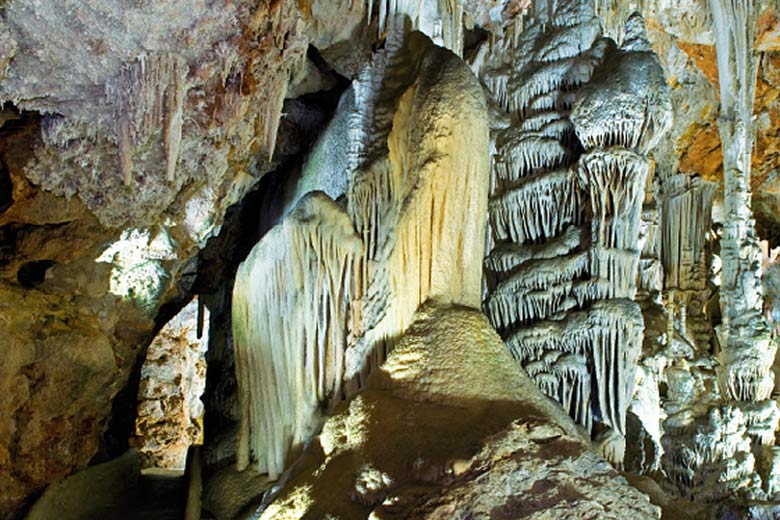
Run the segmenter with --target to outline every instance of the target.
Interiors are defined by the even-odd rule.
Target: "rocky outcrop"
[[[393,518],[436,518],[465,515],[475,518],[516,518],[520,513],[530,518],[583,518],[592,515],[601,518],[660,518],[660,512],[643,495],[631,487],[602,459],[589,450],[571,420],[541,393],[513,361],[487,320],[477,311],[459,307],[441,306],[431,302],[419,309],[415,320],[383,365],[370,378],[365,391],[334,413],[310,448],[298,476],[293,477],[279,497],[265,509],[261,518],[287,519],[333,515],[343,518],[365,518],[371,515]]]

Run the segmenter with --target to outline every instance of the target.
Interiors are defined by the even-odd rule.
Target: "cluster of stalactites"
[[[411,22],[414,29],[419,30],[427,35],[437,44],[451,50],[458,55],[462,55],[464,31],[463,26],[464,4],[463,0],[367,0],[367,13],[370,18],[376,4],[378,12],[378,29],[380,36],[387,31],[392,31],[397,23],[404,23],[403,18],[408,18]]]
[[[673,443],[674,432],[669,432],[664,438],[666,454],[664,466],[671,480],[683,494],[701,501],[719,501],[738,490],[750,488],[751,481],[759,477],[754,471],[755,462],[746,433],[743,414],[737,409],[725,407],[711,409],[704,424],[699,427],[691,443]],[[722,460],[730,460],[728,471],[724,472],[722,466]]]
[[[519,329],[507,338],[506,343],[513,355],[522,362],[525,369],[547,394],[561,402],[567,411],[576,413],[572,417],[589,430],[593,429],[596,418],[603,424],[621,434],[625,434],[625,413],[633,392],[633,377],[639,353],[638,349],[625,347],[642,343],[643,319],[637,305],[628,300],[599,300],[585,309],[567,314],[565,319],[541,321]],[[586,381],[589,387],[587,391],[581,388]],[[578,402],[579,398],[587,399],[584,403]],[[561,360],[563,366],[554,366]]]
[[[359,338],[356,350],[365,353],[368,364],[357,354],[347,371],[347,376],[366,375],[373,365],[382,361],[381,354],[408,325],[416,308],[429,297],[469,305],[479,304],[480,272],[455,269],[455,262],[478,263],[484,254],[474,241],[482,242],[488,184],[487,153],[488,147],[487,113],[481,89],[470,73],[452,53],[435,46],[422,33],[397,31],[357,86],[356,95],[365,115],[354,120],[363,127],[354,170],[347,193],[347,209],[364,244],[366,261],[358,281],[362,289],[363,337]]]
[[[490,51],[479,51],[474,65],[497,104],[507,112],[508,118],[494,118],[499,125],[494,128],[493,180],[489,214],[491,251],[485,261],[486,285],[483,307],[490,320],[505,339],[510,350],[543,391],[561,403],[571,416],[596,436],[605,455],[619,463],[623,458],[626,410],[632,394],[633,377],[642,341],[643,321],[637,305],[629,300],[635,296],[640,251],[638,246],[647,179],[653,166],[643,155],[668,127],[669,103],[651,111],[641,108],[658,97],[669,101],[660,67],[650,56],[641,19],[631,18],[626,47],[619,50],[610,40],[599,39],[600,26],[587,2],[559,2],[555,9],[545,11],[512,45],[494,44]],[[638,62],[642,71],[626,77],[617,92],[600,93],[616,66],[620,75],[630,75]],[[608,55],[610,70],[601,70]]]
[[[182,136],[183,122],[183,106],[186,93],[186,79],[189,71],[187,63],[181,56],[170,53],[155,53],[148,56],[142,56],[129,66],[113,81],[107,83],[105,88],[106,101],[115,109],[116,132],[118,144],[120,168],[124,183],[129,185],[132,178],[134,149],[138,146],[160,127],[164,129],[164,149],[166,161],[166,175],[169,182],[174,178]]]
[[[289,457],[298,451],[316,428],[317,411],[322,403],[333,404],[340,399],[348,326],[347,305],[353,297],[353,274],[359,267],[362,244],[345,212],[323,193],[313,192],[303,198],[285,220],[262,239],[239,268],[233,293],[232,316],[237,378],[240,390],[241,426],[238,442],[237,463],[240,470],[252,463],[258,471],[275,478],[284,470]]]
[[[721,351],[719,358],[718,382],[722,393],[730,399],[737,401],[762,401],[770,398],[774,387],[774,374],[772,370],[774,363],[776,351],[775,341],[769,334],[763,321],[753,328],[751,335],[739,336],[732,334],[729,339],[729,346]]]
[[[706,280],[696,275],[703,274],[702,263],[704,259],[705,237],[712,224],[712,203],[717,185],[699,177],[686,174],[678,174],[663,180],[661,195],[662,201],[662,244],[661,248],[664,271],[664,284],[666,289],[684,290],[693,289],[702,289]]]
[[[597,318],[590,316],[586,327],[595,334],[590,343],[596,392],[592,402],[599,414],[601,424],[592,426],[603,453],[614,462],[622,463],[625,447],[625,420],[627,408],[633,393],[633,381],[643,339],[644,324],[638,305],[631,300],[635,297],[640,254],[638,243],[646,183],[651,167],[650,161],[630,149],[619,146],[589,150],[580,157],[578,164],[579,180],[588,195],[590,216],[589,273],[594,290],[590,295],[594,302],[587,310]],[[642,133],[634,142],[641,142]]]
[[[495,101],[507,114],[508,124],[494,130],[493,186],[489,208],[489,244],[495,245],[484,263],[488,280],[483,308],[494,326],[507,339],[510,350],[544,392],[558,401],[577,421],[590,427],[593,421],[590,349],[572,343],[565,346],[546,344],[534,348],[512,347],[512,341],[523,344],[519,337],[551,322],[543,321],[581,307],[593,291],[588,281],[589,256],[580,249],[586,235],[583,225],[585,199],[575,164],[579,154],[578,144],[568,113],[578,88],[587,82],[597,63],[591,49],[599,33],[598,22],[590,16],[579,17],[573,1],[554,13],[535,5],[532,25],[518,37],[508,34],[492,46],[475,66]]]
[[[625,27],[625,37],[620,47],[616,47],[612,40],[605,40],[604,65],[594,73],[591,81],[581,89],[573,107],[571,117],[576,129],[577,137],[586,149],[623,147],[644,156],[656,146],[672,124],[672,109],[670,95],[658,57],[651,50],[643,19],[636,13],[629,17]]]
[[[603,57],[604,46],[598,39],[600,32],[600,25],[587,2],[569,2],[557,7],[550,17],[547,8],[534,10],[531,23],[522,33],[514,34],[508,31],[497,40],[479,50],[473,62],[472,67],[490,91],[492,98],[515,117],[525,119],[535,114],[569,110],[573,100],[573,93],[580,86],[588,81],[594,69]]]

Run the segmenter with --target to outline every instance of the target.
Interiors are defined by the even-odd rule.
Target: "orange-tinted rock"
[[[712,85],[718,96],[719,82],[716,56],[714,46],[690,43],[682,41],[677,41],[678,45],[695,63]]]
[[[707,180],[719,181],[722,177],[722,155],[720,137],[716,123],[699,126],[692,132],[691,142],[680,159],[679,168],[681,172],[698,174]]]
[[[775,236],[780,239],[780,188],[774,174],[780,167],[780,51],[780,20],[774,11],[768,10],[759,17],[756,34],[756,48],[760,51],[755,91],[755,103],[754,107],[756,134],[753,150],[752,167],[753,208],[757,218],[759,231],[766,237]],[[675,105],[675,124],[689,127],[679,131],[676,147],[680,154],[679,171],[700,175],[706,179],[718,182],[723,180],[721,147],[717,121],[718,109],[716,105],[710,113],[692,114],[684,102]],[[712,86],[714,98],[719,98],[719,87],[717,61],[714,46],[692,43],[676,39],[667,32],[664,38],[658,38],[653,47],[662,55],[673,42],[690,58],[688,66],[693,66],[700,71]],[[681,70],[665,70],[672,87],[686,89],[685,85],[676,84],[674,79],[681,75]],[[652,21],[648,24],[658,31],[664,30],[661,24]]]
[[[780,50],[780,25],[777,14],[774,10],[767,10],[760,15],[757,22],[756,39],[756,50],[762,52]]]

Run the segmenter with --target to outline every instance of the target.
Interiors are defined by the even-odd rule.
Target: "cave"
[[[0,426],[0,520],[184,519],[188,520],[399,519],[766,519],[780,517],[780,183],[780,3],[771,0],[72,0],[0,1]]]

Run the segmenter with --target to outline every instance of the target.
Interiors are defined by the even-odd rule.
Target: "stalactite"
[[[264,147],[267,150],[269,161],[273,156],[276,144],[278,131],[281,118],[284,101],[287,91],[287,82],[283,81],[278,84],[274,90],[262,116],[263,125]]]
[[[711,226],[711,210],[716,184],[685,174],[678,174],[663,180],[662,193],[662,257],[665,275],[664,280],[666,288],[682,289],[703,289],[704,279],[696,279],[695,274],[702,271],[700,265],[704,258],[705,237]]]
[[[569,224],[579,224],[581,220],[581,197],[578,187],[576,172],[570,169],[553,171],[545,175],[523,179],[521,184],[490,201],[490,224],[496,238],[500,240],[510,240],[516,243],[543,240],[556,236]]]
[[[124,185],[129,186],[132,180],[133,160],[133,148],[131,124],[127,116],[123,114],[118,121],[118,151],[120,163],[120,170]]]
[[[165,95],[165,116],[164,131],[165,135],[164,142],[164,148],[166,160],[166,178],[169,182],[174,180],[182,136],[183,124],[183,108],[185,92],[185,87],[181,72],[175,71],[173,76],[173,80],[166,90]]]
[[[170,53],[155,53],[150,55],[141,55],[114,79],[105,85],[105,97],[108,104],[114,107],[117,139],[120,162],[120,170],[125,184],[129,184],[132,176],[134,148],[140,146],[158,129],[163,128],[163,148],[166,164],[165,170],[167,180],[173,180],[178,159],[183,127],[183,105],[187,90],[188,65],[182,56]]]
[[[507,338],[506,343],[512,354],[525,365],[544,358],[551,352],[562,352],[582,356],[588,360],[588,370],[591,374],[595,393],[591,398],[592,407],[584,407],[585,421],[580,423],[590,428],[594,420],[593,412],[598,414],[598,418],[621,434],[625,434],[625,414],[633,389],[633,377],[639,353],[638,349],[625,349],[626,345],[641,343],[643,328],[643,320],[638,308],[633,302],[624,300],[607,300],[594,303],[588,310],[569,313],[565,320],[543,321],[519,329]],[[547,393],[554,398],[558,396]]]
[[[347,342],[347,303],[354,297],[353,276],[363,247],[346,213],[323,193],[314,192],[301,199],[296,209],[257,244],[245,262],[239,267],[234,288],[232,309],[237,378],[240,390],[241,420],[237,464],[240,470],[251,464],[260,472],[276,478],[285,468],[290,456],[295,454],[316,428],[317,414],[321,403],[334,404],[340,400]]]
[[[377,4],[378,12],[378,29],[380,36],[387,31],[392,32],[399,19],[408,18],[412,24],[412,28],[423,32],[429,36],[435,43],[440,44],[460,56],[463,50],[463,17],[464,11],[463,0],[378,0]],[[374,7],[374,0],[367,0],[367,13],[370,18]]]

